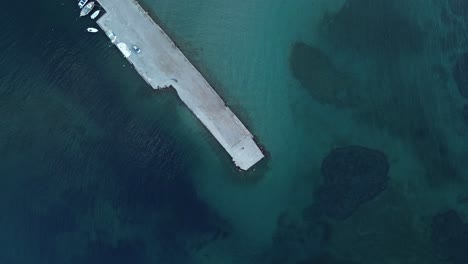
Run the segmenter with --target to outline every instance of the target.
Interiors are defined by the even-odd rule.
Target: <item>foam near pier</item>
[[[102,28],[115,44],[124,43],[130,48],[136,44],[141,50],[140,54],[133,52],[126,58],[153,89],[172,87],[176,90],[181,99],[212,134],[228,153],[239,168],[246,171],[265,156],[255,142],[252,135],[242,123],[227,106],[201,74],[188,60],[165,33],[149,16],[135,0],[97,0],[106,11],[97,21],[98,25]]]

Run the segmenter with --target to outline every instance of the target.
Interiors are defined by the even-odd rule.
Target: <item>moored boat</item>
[[[78,3],[79,8],[81,9],[85,6],[88,1],[89,0],[80,0]]]
[[[115,34],[110,30],[106,30],[106,34],[110,39],[112,43],[116,43],[115,42],[117,38]]]
[[[98,29],[92,27],[88,27],[90,28],[87,28],[87,31],[91,33],[95,33],[99,31]]]
[[[88,15],[92,10],[93,9],[95,4],[94,2],[89,2],[91,3],[86,4],[83,8],[80,13],[80,17]]]
[[[99,15],[100,11],[101,10],[97,10],[93,13],[92,13],[91,17],[90,15],[91,19],[94,19]]]
[[[125,43],[121,42],[116,45],[121,52],[124,56],[126,58],[127,58],[131,55],[131,51]]]

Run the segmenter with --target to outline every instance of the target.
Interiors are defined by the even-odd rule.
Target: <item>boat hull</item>
[[[95,11],[91,16],[91,20],[92,18],[93,20],[100,14],[100,10]]]
[[[84,6],[80,13],[80,17],[82,17],[88,15],[93,9],[95,5],[95,3],[93,2],[88,3],[86,6]]]
[[[87,4],[88,0],[80,0],[78,4],[79,8],[81,9]]]

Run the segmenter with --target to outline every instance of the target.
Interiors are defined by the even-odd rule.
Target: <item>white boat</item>
[[[94,7],[95,3],[93,2],[89,2],[91,3],[86,4],[83,9],[82,9],[80,13],[80,17],[86,16],[87,15],[91,12]]]
[[[110,30],[106,30],[106,34],[110,39],[113,44],[115,42],[117,38],[115,34]]]
[[[131,51],[125,43],[118,43],[117,46],[118,48],[124,56],[126,58],[127,58],[131,55]]]
[[[99,31],[98,29],[92,27],[88,27],[90,28],[87,28],[87,31],[91,33],[95,33]]]
[[[88,1],[89,0],[80,0],[78,3],[79,8],[81,9],[85,6]]]
[[[92,12],[91,19],[94,19],[99,15],[100,11],[101,10],[99,10],[95,11],[93,14]]]

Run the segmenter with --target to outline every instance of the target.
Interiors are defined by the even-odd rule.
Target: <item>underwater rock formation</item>
[[[373,199],[384,190],[386,189],[389,178],[388,176],[389,166],[386,155],[379,151],[359,146],[348,146],[332,150],[325,158],[322,163],[321,169],[324,180],[315,195],[317,210],[331,218],[342,220],[348,218],[362,204]]]
[[[411,20],[405,12],[405,7],[408,1],[403,1],[395,0],[391,1],[385,0],[348,0],[336,14],[332,14],[323,18],[322,27],[324,36],[339,48],[350,50],[362,54],[372,54],[389,58],[400,54],[415,53],[420,51],[423,45],[425,36],[423,32],[419,26]]]
[[[466,124],[468,125],[468,104],[465,104],[462,111],[462,116]]]
[[[468,1],[464,0],[450,0],[448,1],[451,12],[456,15],[461,16],[468,16]]]
[[[309,259],[311,255],[316,255],[319,253],[321,246],[328,237],[329,229],[329,224],[317,221],[305,221],[299,216],[290,212],[284,212],[277,218],[277,226],[272,238],[273,244],[273,253],[270,255],[272,259],[272,264],[295,264],[306,259]]]
[[[331,104],[337,106],[351,106],[355,100],[355,96],[350,88],[355,86],[352,78],[347,74],[339,70],[325,53],[320,49],[302,42],[296,42],[292,48],[289,61],[292,74],[311,95],[318,101],[325,104]]]
[[[458,58],[456,63],[453,68],[453,77],[457,85],[459,92],[463,97],[468,98],[468,53],[465,53]]]
[[[338,259],[328,253],[324,252],[318,256],[305,261],[298,262],[297,264],[358,264],[355,262],[346,260]]]
[[[135,263],[133,264],[147,263],[146,254],[146,250],[145,245],[142,241],[124,240],[118,241],[116,244],[99,240],[95,241],[91,241],[88,245],[88,248],[86,254],[83,258],[76,259],[76,263],[86,263],[90,264],[99,263],[107,263],[122,264]]]
[[[464,264],[468,263],[468,251],[466,250],[468,247],[468,224],[464,223],[463,222],[459,214],[453,210],[448,210],[448,211],[440,213],[434,216],[432,220],[431,231],[431,238],[436,256],[441,260],[448,261],[454,264]]]

